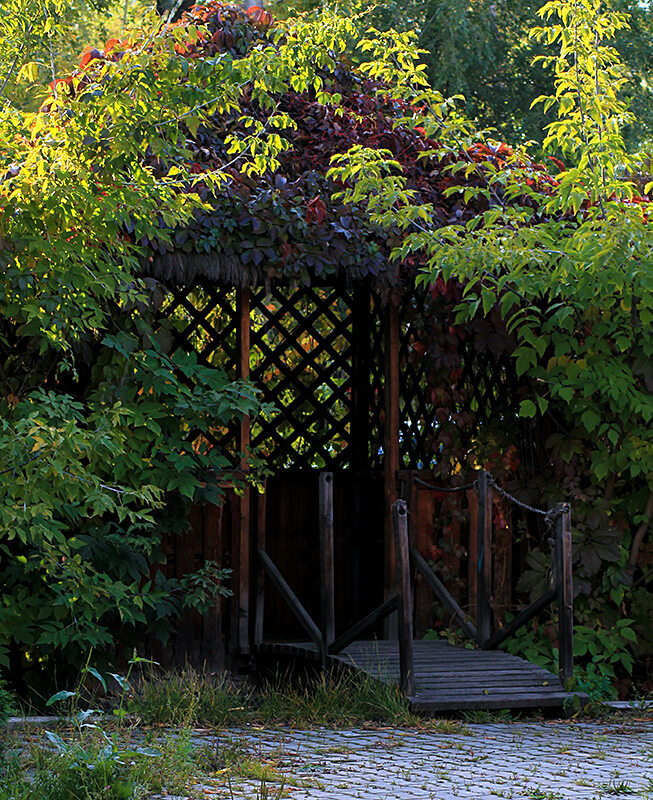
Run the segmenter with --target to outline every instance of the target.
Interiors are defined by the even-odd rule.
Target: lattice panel
[[[430,469],[435,459],[431,444],[435,422],[433,405],[430,401],[430,389],[427,382],[426,365],[424,359],[414,357],[413,348],[416,340],[414,333],[406,319],[408,309],[404,306],[400,319],[400,424],[399,428],[400,448],[400,458],[405,467],[413,469]],[[409,302],[419,302],[414,298],[409,298]]]
[[[236,290],[210,284],[171,290],[166,298],[161,313],[173,322],[172,333],[175,345],[186,352],[194,351],[201,363],[222,368],[231,379],[235,379],[238,352],[236,318]],[[236,453],[238,446],[238,426],[235,422],[227,428],[214,428],[210,430],[194,432],[194,443],[199,444],[202,438],[214,445],[218,445],[231,453]]]
[[[485,351],[478,353],[471,344],[465,348],[463,360],[463,373],[462,380],[468,396],[468,401],[465,409],[473,412],[478,423],[486,422],[494,418],[505,418],[506,414],[518,408],[518,396],[513,389],[518,383],[513,361],[508,354],[496,357]]]
[[[384,427],[385,411],[384,407],[385,397],[384,393],[385,379],[385,336],[383,320],[385,311],[381,298],[375,292],[371,296],[371,323],[369,327],[371,354],[369,376],[361,376],[362,380],[370,379],[371,391],[369,414],[369,450],[370,468],[383,468]]]
[[[317,287],[293,289],[274,287],[269,294],[261,289],[253,292],[251,298],[250,360],[251,378],[262,391],[264,400],[273,403],[278,410],[267,419],[258,419],[253,422],[251,432],[251,448],[262,454],[270,465],[276,467],[326,467],[347,466],[351,433],[352,313],[350,298],[338,290]]]
[[[420,301],[418,291],[405,300],[400,313],[400,451],[403,464],[408,469],[431,469],[437,462],[437,454],[433,450],[431,442],[437,430],[436,409],[431,401],[427,377],[428,360],[411,356],[415,338],[410,327],[410,318],[414,316],[408,303],[415,304],[418,311]],[[505,419],[511,414],[517,415],[518,395],[514,390],[518,383],[513,362],[509,355],[494,356],[487,348],[477,349],[472,338],[464,342],[459,340],[458,344],[463,371],[458,386],[464,399],[456,409],[458,412],[469,411],[474,415],[475,425],[467,431],[470,441],[480,427],[493,420]]]

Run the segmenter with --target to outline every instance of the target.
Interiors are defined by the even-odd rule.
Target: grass
[[[296,727],[361,725],[369,722],[399,725],[417,724],[398,688],[378,682],[364,674],[345,671],[318,674],[294,683],[279,678],[256,688],[236,684],[223,677],[206,676],[189,669],[160,676],[152,674],[129,684],[119,703],[128,714],[93,720],[80,710],[81,687],[67,703],[74,725],[40,733],[0,734],[0,800],[144,800],[155,793],[202,797],[201,785],[220,787],[234,797],[232,782],[249,786],[252,800],[275,800],[285,795],[285,787],[314,784],[313,778],[297,779],[282,773],[281,762],[270,756],[264,759],[241,742],[223,736],[209,744],[199,745],[192,730],[195,725],[222,728],[246,724],[277,725],[285,723]]]
[[[187,724],[228,727],[250,723],[278,725],[285,724],[297,727],[326,726],[349,726],[372,722],[397,725],[413,725],[419,723],[409,710],[408,703],[397,687],[381,683],[362,673],[343,671],[324,673],[292,683],[282,678],[267,682],[257,689],[237,685],[222,677],[204,676],[188,668],[179,672],[145,678],[137,685],[134,694],[127,707],[128,711],[147,724]]]
[[[142,732],[120,728],[108,736],[105,731],[74,729],[39,735],[5,737],[0,746],[5,757],[0,763],[0,800],[145,800],[155,793],[193,798],[204,797],[204,787],[221,787],[223,792],[232,790],[232,783],[248,782],[252,799],[279,796],[285,785],[299,785],[298,781],[289,780],[275,765],[273,760],[262,761],[242,746],[216,745],[198,745],[189,729],[181,729],[173,733],[157,734],[149,731],[144,739]],[[51,747],[53,741],[63,742],[61,746]]]
[[[109,733],[96,727],[47,731],[43,734],[4,735],[0,746],[3,756],[0,762],[0,800],[144,800],[154,791],[165,790],[170,793],[186,793],[198,777],[206,774],[200,757],[201,751],[194,746],[188,731],[158,739],[151,736],[146,746],[140,741],[142,737],[131,730],[119,728]]]

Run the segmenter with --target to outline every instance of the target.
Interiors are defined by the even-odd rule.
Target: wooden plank
[[[566,686],[573,676],[573,589],[572,566],[571,511],[569,504],[561,503],[556,506],[558,513],[556,521],[556,555],[558,562],[557,576],[558,580],[558,596],[559,628],[558,633],[560,678]]]
[[[324,472],[319,475],[319,527],[320,549],[320,590],[322,635],[327,648],[335,640],[335,591],[334,568],[334,518],[333,495],[333,472]]]
[[[449,593],[458,604],[463,601],[461,590],[461,563],[460,552],[462,548],[461,535],[462,492],[451,492],[445,494],[442,500],[440,514],[448,520],[447,535],[443,542],[443,571],[447,571],[451,577]]]
[[[482,696],[450,699],[416,700],[410,703],[412,711],[426,714],[445,711],[476,710],[493,710],[527,708],[562,707],[573,700],[574,694],[561,692],[554,695],[543,696],[536,693],[512,697],[492,698]]]
[[[397,575],[396,579],[398,600],[398,631],[401,690],[409,697],[415,693],[415,683],[413,653],[413,625],[412,596],[410,576],[410,559],[408,537],[408,510],[405,500],[396,500],[392,507]]]
[[[262,643],[264,634],[265,584],[265,572],[263,567],[257,560],[255,597],[254,644],[259,645]],[[266,522],[267,500],[267,482],[264,480],[262,492],[257,495],[256,551],[265,550],[266,544]]]
[[[511,655],[495,651],[471,650],[454,647],[445,642],[433,641],[418,641],[414,643],[416,692],[411,698],[411,708],[419,713],[473,709],[560,707],[574,698],[574,694],[562,690],[559,678],[554,674]],[[351,670],[364,672],[377,680],[396,684],[400,678],[399,649],[397,641],[356,641],[339,655],[329,656],[328,662]],[[276,644],[279,656],[295,654],[299,658],[315,661],[320,658],[317,647],[306,644]],[[579,702],[585,702],[585,695],[578,695]]]
[[[250,555],[249,548],[250,526],[250,488],[247,484],[239,500],[240,508],[239,525],[234,553],[238,563],[238,584],[237,595],[234,599],[238,609],[237,634],[237,647],[239,654],[248,654],[250,649],[249,636]],[[250,370],[250,293],[248,287],[243,287],[238,291],[237,305],[238,373],[239,379],[248,379]],[[240,423],[239,446],[241,454],[241,470],[245,474],[249,471],[248,458],[251,436],[249,415],[244,415]]]
[[[434,520],[437,506],[436,495],[433,490],[417,484],[414,478],[432,479],[432,473],[427,471],[403,470],[399,472],[402,498],[407,499],[410,511],[409,518],[409,544],[425,558],[430,555],[434,534]],[[433,611],[433,599],[431,590],[420,573],[416,573],[414,582],[413,601],[413,616],[415,637],[419,639],[434,626]]]
[[[506,611],[510,609],[512,601],[512,557],[513,535],[511,527],[512,510],[505,499],[500,497],[502,512],[506,524],[503,528],[499,527],[493,534],[493,549],[492,592],[493,610],[496,617],[503,625]]]
[[[466,636],[472,640],[476,640],[478,635],[476,628],[466,618],[466,616],[460,607],[427,563],[416,549],[411,549],[411,555],[414,563],[417,569],[424,578],[429,586],[456,621]]]
[[[468,523],[468,609],[476,610],[478,602],[478,573],[477,569],[478,555],[478,489],[475,487],[466,491],[469,518]]]
[[[222,598],[218,596],[211,607],[203,614],[202,656],[205,668],[210,672],[219,672],[224,670],[225,664],[224,642],[222,632]],[[222,528],[224,508],[223,504],[219,505],[207,504],[203,510],[203,559],[222,564]]]
[[[176,551],[175,572],[177,579],[196,571],[198,564],[195,556],[200,554],[202,543],[203,519],[201,506],[195,504],[191,506],[188,518],[190,527],[180,536],[176,537]],[[183,666],[190,664],[196,668],[200,667],[199,648],[195,638],[195,612],[190,608],[182,607],[174,641],[174,661],[176,665]]]
[[[396,573],[394,536],[391,508],[397,497],[397,475],[400,460],[399,447],[399,402],[400,394],[399,371],[399,351],[400,345],[398,309],[396,299],[391,297],[386,310],[385,329],[385,345],[384,349],[385,363],[384,404],[385,409],[384,440],[385,523],[384,562],[384,600],[389,599],[394,592],[395,572]],[[384,632],[385,638],[396,638],[396,617],[386,618]]]
[[[397,595],[393,595],[390,599],[364,617],[347,631],[332,642],[328,649],[328,653],[332,655],[337,655],[349,645],[377,623],[398,608],[398,599]]]
[[[290,609],[321,653],[326,656],[324,649],[322,633],[312,619],[283,577],[272,560],[264,550],[258,550],[258,556],[264,567],[267,574],[275,587],[282,596]]]
[[[489,639],[491,632],[491,607],[490,603],[491,593],[492,562],[491,558],[492,550],[492,491],[489,479],[489,473],[482,469],[478,478],[478,522],[477,533],[478,537],[477,564],[477,618],[476,625],[478,633],[478,641],[481,646]]]

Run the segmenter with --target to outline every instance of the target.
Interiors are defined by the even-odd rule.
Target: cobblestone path
[[[447,800],[462,798],[527,798],[545,800],[633,797],[653,799],[653,723],[558,723],[510,723],[468,724],[450,732],[397,729],[369,730],[364,729],[295,731],[248,730],[229,734],[236,746],[239,742],[287,776],[287,797],[305,800]],[[234,800],[253,800],[261,790],[261,784],[248,781],[231,788]],[[208,794],[221,796],[221,789],[205,787]],[[270,784],[268,798],[277,797],[274,784]]]

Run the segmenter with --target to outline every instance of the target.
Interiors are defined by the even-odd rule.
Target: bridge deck
[[[561,707],[575,697],[574,693],[564,691],[559,678],[543,668],[501,651],[486,651],[452,646],[442,641],[414,641],[414,659],[416,694],[410,698],[412,711],[426,714],[443,711]],[[397,641],[357,641],[335,656],[329,656],[330,662],[362,671],[384,682],[399,683],[399,654]],[[318,652],[312,644],[260,644],[257,649],[259,653],[312,661],[319,660]],[[587,700],[583,694],[576,694],[581,702]]]

